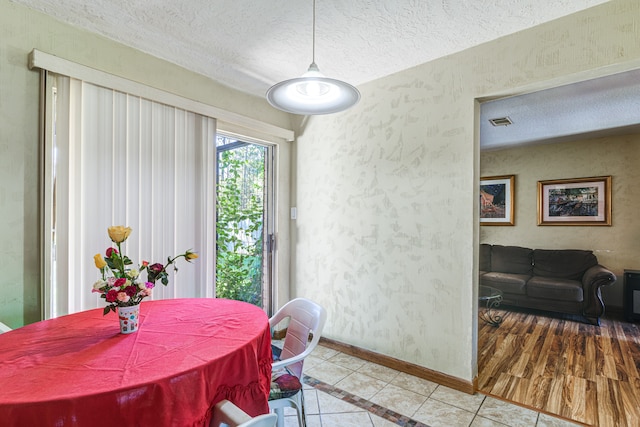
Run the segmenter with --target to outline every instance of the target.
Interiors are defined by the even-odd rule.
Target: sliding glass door
[[[273,146],[255,144],[218,134],[216,139],[217,157],[216,234],[216,297],[245,301],[269,309],[273,290],[273,253],[275,240],[273,230]]]

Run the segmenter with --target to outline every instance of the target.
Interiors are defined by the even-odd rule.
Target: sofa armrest
[[[617,279],[613,272],[598,264],[588,269],[584,274],[582,280],[585,302],[584,300],[583,315],[589,319],[592,323],[599,324],[599,318],[604,314],[605,306],[602,300],[600,288],[603,286],[608,286],[614,283]]]

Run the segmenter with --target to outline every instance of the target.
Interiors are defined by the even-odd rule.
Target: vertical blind
[[[215,119],[195,113],[65,76],[49,74],[47,93],[54,93],[52,108],[54,117],[50,138],[45,138],[46,163],[45,170],[44,206],[50,206],[45,222],[52,230],[45,230],[45,246],[50,249],[50,265],[44,286],[45,318],[104,306],[104,301],[91,291],[92,285],[100,276],[92,257],[98,253],[102,254],[112,245],[106,229],[113,225],[129,226],[134,230],[122,247],[123,253],[132,259],[134,268],[143,261],[166,263],[167,257],[177,255],[191,249],[200,255],[190,264],[182,260],[177,261],[178,274],[170,270],[170,282],[166,288],[157,282],[152,299],[214,296],[215,266]]]

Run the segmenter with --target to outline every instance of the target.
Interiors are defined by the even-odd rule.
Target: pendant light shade
[[[313,0],[313,41],[312,46],[313,58],[307,72],[300,77],[283,81],[272,86],[267,92],[266,96],[269,103],[276,108],[291,113],[305,115],[317,115],[334,113],[348,109],[357,103],[360,98],[360,93],[354,86],[342,81],[325,77],[319,70],[315,62],[315,0]]]

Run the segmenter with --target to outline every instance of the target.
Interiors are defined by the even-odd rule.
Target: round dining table
[[[0,335],[0,426],[144,426],[208,426],[214,405],[224,399],[228,399],[252,416],[269,412],[268,401],[272,360],[270,330],[266,313],[258,307],[244,302],[212,298],[195,298],[146,301],[141,303],[139,331],[121,335],[117,316],[113,312],[103,315],[103,309],[94,309],[31,324]]]

